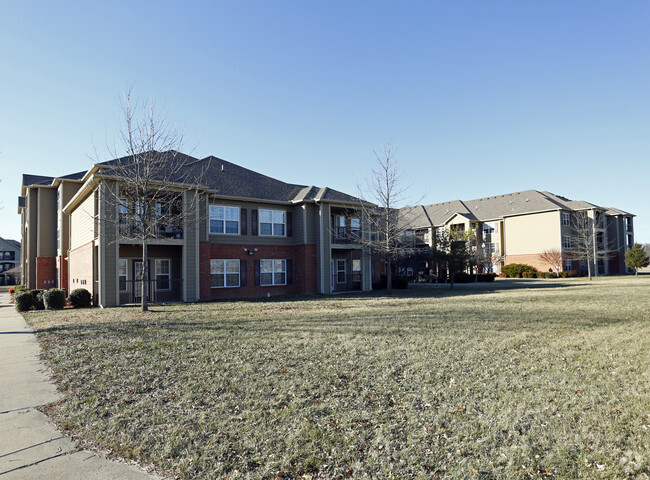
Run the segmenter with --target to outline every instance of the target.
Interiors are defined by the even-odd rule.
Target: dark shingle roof
[[[415,223],[423,226],[428,225],[441,226],[448,222],[454,215],[458,214],[473,220],[477,220],[482,222],[495,220],[510,216],[537,212],[557,210],[581,210],[595,208],[603,208],[594,204],[583,201],[575,201],[546,191],[542,192],[535,190],[527,190],[519,192],[464,201],[458,200],[423,206],[426,215],[420,215]],[[608,212],[622,212],[615,209],[609,209]],[[629,214],[625,212],[619,214]]]
[[[282,202],[301,202],[319,200],[347,203],[358,203],[360,199],[332,189],[286,183],[214,156],[199,159],[174,151],[166,152],[153,152],[160,157],[155,161],[161,161],[161,171],[165,164],[169,165],[169,170],[177,170],[174,166],[183,165],[176,178],[170,178],[161,173],[160,177],[173,182],[197,184],[221,196],[264,200]],[[119,174],[116,168],[128,167],[131,157],[127,156],[98,164],[106,175]]]

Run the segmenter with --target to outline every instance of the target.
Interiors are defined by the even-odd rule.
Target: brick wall
[[[245,298],[294,294],[314,294],[318,293],[317,262],[317,252],[316,245],[263,245],[253,246],[218,244],[202,241],[199,246],[200,276],[200,300],[207,300]],[[210,269],[210,259],[237,259],[246,261],[246,269],[247,285],[236,288],[211,288]],[[255,260],[261,259],[284,259],[292,261],[293,281],[290,285],[278,286],[255,286]],[[245,249],[252,250],[257,247],[257,252],[249,256]]]
[[[529,265],[535,267],[539,271],[548,271],[551,266],[548,262],[541,259],[540,254],[523,254],[519,255],[507,255],[506,258],[505,264],[513,264],[513,263]]]
[[[68,256],[68,284],[70,291],[74,290],[78,288],[83,288],[89,291],[94,296],[94,260],[93,242],[88,243],[69,251]]]
[[[48,289],[56,287],[56,257],[36,257],[36,289]]]

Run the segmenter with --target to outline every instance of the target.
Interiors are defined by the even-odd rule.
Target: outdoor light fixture
[[[250,256],[255,255],[253,254],[259,250],[256,248],[252,249],[254,250],[249,250],[246,248],[242,249]]]

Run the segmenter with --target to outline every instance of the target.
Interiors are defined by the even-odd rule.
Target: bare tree
[[[594,210],[591,217],[587,210],[575,211],[571,216],[571,220],[568,234],[564,240],[563,251],[566,258],[580,261],[586,266],[589,279],[592,280],[593,269],[598,266],[599,261],[605,261],[611,257],[614,251],[610,244],[606,238],[606,232],[604,228],[604,213],[598,210]]]
[[[560,272],[562,268],[563,256],[562,251],[555,249],[550,249],[552,250],[547,250],[541,253],[540,256],[541,260],[549,264],[552,269],[555,270],[556,274]]]
[[[142,246],[142,264],[134,279],[133,288],[140,301],[142,312],[147,311],[150,280],[148,261],[148,247],[151,241],[162,238],[181,237],[183,233],[183,225],[186,219],[195,220],[196,210],[195,201],[184,201],[188,191],[193,196],[198,195],[203,167],[196,159],[179,152],[183,139],[182,133],[168,121],[165,115],[156,112],[154,100],[143,103],[138,110],[138,101],[133,102],[130,88],[125,93],[123,105],[124,126],[120,134],[121,145],[126,155],[103,164],[104,168],[98,176],[112,183],[112,188],[105,188],[105,199],[110,205],[105,221],[114,225],[119,239],[127,239]]]
[[[361,236],[359,242],[381,256],[386,264],[387,291],[392,291],[392,266],[398,258],[414,254],[413,229],[410,213],[416,208],[409,206],[399,207],[405,203],[407,198],[407,189],[402,183],[402,177],[399,172],[394,147],[387,143],[380,152],[375,151],[376,165],[366,183],[365,189],[359,186],[360,208],[363,213],[366,229],[366,234]]]

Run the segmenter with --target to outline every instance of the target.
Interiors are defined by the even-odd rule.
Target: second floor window
[[[570,237],[565,235],[563,238],[563,247],[566,248],[571,248],[571,239]]]
[[[259,229],[260,235],[275,236],[286,236],[286,215],[285,211],[275,210],[259,209]]]
[[[240,226],[240,212],[238,207],[223,206],[215,205],[210,205],[209,209],[210,215],[209,224],[210,234],[231,234],[238,235]]]
[[[570,224],[570,217],[569,213],[563,212],[562,215],[562,225],[565,226],[569,226]]]

